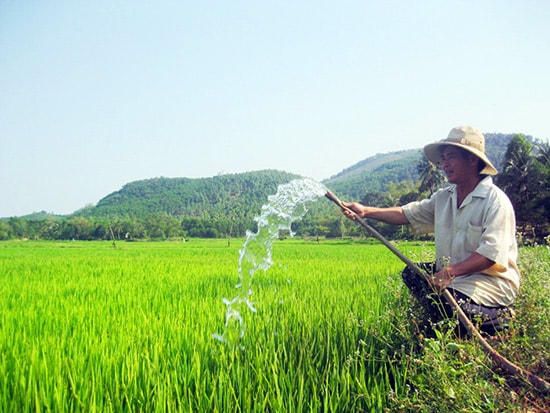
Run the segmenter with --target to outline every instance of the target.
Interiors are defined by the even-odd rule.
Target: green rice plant
[[[252,298],[258,311],[244,314],[246,326],[243,351],[236,351],[213,339],[211,334],[223,328],[224,308],[222,298],[234,294],[238,245],[229,248],[224,240],[194,240],[188,243],[124,243],[114,250],[110,243],[69,242],[65,243],[16,242],[0,244],[0,341],[2,358],[0,362],[0,411],[309,411],[376,410],[384,405],[389,388],[387,360],[381,356],[364,363],[354,355],[359,351],[377,354],[384,345],[363,335],[363,326],[378,318],[384,309],[384,280],[396,273],[401,264],[382,248],[351,245],[340,242],[309,243],[297,240],[280,241],[274,250],[275,267],[255,277]]]
[[[267,271],[255,274],[250,298],[258,312],[243,311],[245,334],[242,340],[244,350],[235,349],[211,337],[224,328],[226,306],[221,299],[234,296],[240,243],[235,240],[228,248],[226,240],[193,240],[186,242],[119,243],[115,250],[109,242],[0,242],[0,411],[105,412],[186,412],[197,411],[274,412],[411,411],[436,411],[437,399],[446,394],[449,409],[491,410],[508,404],[487,362],[472,344],[456,342],[444,331],[433,341],[420,341],[412,335],[407,315],[408,295],[400,280],[401,262],[382,246],[361,241],[341,240],[316,242],[288,239],[276,242],[273,251],[274,265]],[[398,246],[407,254],[422,256],[431,254],[432,245],[405,243]],[[470,390],[480,386],[485,394],[460,390],[465,382]],[[435,384],[447,383],[441,390]],[[499,394],[505,402],[494,399]]]

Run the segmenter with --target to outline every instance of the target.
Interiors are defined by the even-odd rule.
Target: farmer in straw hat
[[[404,283],[426,311],[429,321],[433,323],[452,316],[452,310],[448,303],[439,301],[438,292],[448,289],[464,311],[485,333],[492,334],[504,328],[511,315],[508,307],[518,295],[520,276],[517,264],[517,246],[515,234],[515,214],[510,201],[504,192],[493,183],[492,178],[498,172],[485,154],[485,138],[479,131],[469,126],[461,126],[452,129],[445,140],[427,145],[424,149],[425,156],[442,168],[450,185],[439,190],[428,199],[407,204],[401,207],[380,208],[368,206],[353,202],[343,204],[360,216],[396,225],[409,224],[416,233],[435,233],[436,262],[420,264],[432,276],[429,283],[406,268],[403,272]],[[344,211],[352,219],[352,213]]]

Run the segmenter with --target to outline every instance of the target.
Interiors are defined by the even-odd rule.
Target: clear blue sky
[[[38,210],[66,214],[93,203],[131,181],[162,176],[195,178],[266,169],[278,169],[322,180],[373,154],[418,147],[443,138],[454,125],[470,124],[485,132],[522,133],[546,140],[550,137],[550,2],[533,0],[389,1],[264,1],[260,0],[178,1],[84,1],[0,0],[0,217],[19,216]]]

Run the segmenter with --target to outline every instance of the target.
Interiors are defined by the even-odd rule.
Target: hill
[[[418,174],[416,170],[416,166],[422,156],[421,152],[418,148],[413,150],[399,151],[386,154],[378,154],[372,157],[367,158],[348,168],[323,182],[330,189],[351,199],[361,199],[364,194],[368,192],[375,192],[384,191],[387,184],[391,182],[414,181],[418,180]]]
[[[186,237],[242,236],[255,227],[254,218],[258,216],[269,195],[275,194],[279,185],[300,177],[296,174],[274,170],[258,171],[223,175],[207,178],[154,178],[127,183],[119,190],[104,197],[94,206],[90,206],[63,217],[50,215],[42,212],[19,218],[0,219],[0,239],[107,239],[111,238],[160,239]],[[388,190],[395,192],[395,186],[388,188],[391,183],[404,184],[401,194],[391,193],[390,198],[395,195],[414,196],[414,188],[420,180],[417,164],[422,158],[422,150],[418,148],[376,155],[365,159],[322,182],[344,200],[360,200],[370,193],[375,201],[386,199]],[[296,224],[296,233],[312,235],[325,234],[332,236],[341,233],[342,224],[341,217],[334,213],[334,205],[328,202],[317,202],[310,205],[310,213]],[[497,134],[486,134],[487,154],[496,167],[501,169],[504,154],[513,135]]]
[[[234,218],[250,220],[257,215],[268,196],[275,193],[278,185],[299,177],[299,175],[275,170],[258,171],[223,175],[206,178],[169,178],[161,177],[131,182],[123,186],[120,190],[107,195],[94,206],[77,211],[74,215],[88,218],[109,217],[137,218],[142,219],[153,214],[165,214],[177,217],[212,219],[230,216]],[[423,156],[420,148],[371,156],[343,170],[322,183],[346,199],[361,199],[365,193],[385,191],[388,183],[408,181],[415,182],[419,180],[417,165]],[[486,147],[490,160],[499,168],[508,144],[513,135],[497,134],[486,134]]]
[[[125,185],[119,190],[108,195],[99,201],[96,206],[90,207],[79,211],[74,214],[83,217],[123,217],[144,218],[153,214],[165,214],[178,217],[189,217],[213,219],[218,217],[227,216],[238,218],[253,218],[260,210],[268,195],[275,193],[278,185],[289,181],[298,177],[298,175],[274,170],[261,171],[222,175],[208,178],[191,179],[187,178],[168,178],[162,177],[132,182]]]

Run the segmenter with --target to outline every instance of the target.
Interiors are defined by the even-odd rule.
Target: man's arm
[[[447,267],[436,273],[432,279],[432,285],[440,291],[444,290],[456,277],[470,274],[483,272],[492,266],[495,262],[475,252],[464,260],[460,262]]]
[[[401,207],[380,208],[367,206],[355,202],[349,203],[344,202],[343,205],[356,213],[359,217],[372,219],[394,225],[399,225],[410,224]],[[353,219],[353,215],[344,210],[344,214],[349,218]]]

